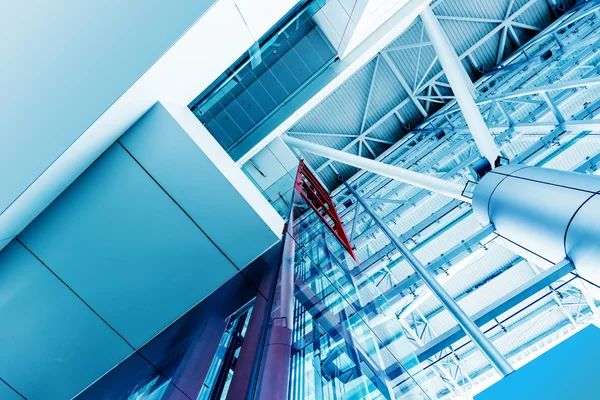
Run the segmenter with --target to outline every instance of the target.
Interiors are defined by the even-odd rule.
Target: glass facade
[[[372,329],[370,322],[373,318],[388,317],[380,313],[373,301],[383,295],[377,281],[361,275],[359,266],[322,221],[297,192],[296,192],[284,245],[284,253],[288,252],[291,256],[282,258],[282,269],[286,268],[285,262],[291,263],[287,267],[293,270],[293,321],[292,325],[288,399],[396,399],[400,393],[411,398],[430,398],[417,377],[419,364],[398,321],[377,330]],[[390,370],[399,370],[406,381],[395,390],[388,376]],[[380,331],[392,329],[392,333]],[[395,320],[393,313],[390,321]]]
[[[277,400],[441,399],[467,395],[475,384],[490,385],[498,376],[482,354],[461,332],[449,332],[457,337],[452,341],[435,332],[419,309],[418,297],[397,295],[395,282],[386,274],[373,273],[371,269],[361,267],[338,240],[326,223],[329,217],[318,214],[295,189],[289,194],[290,214],[282,241],[82,393],[76,399],[159,400],[183,399],[200,400]],[[512,356],[501,343],[505,332],[502,324],[521,319],[522,312],[533,307],[543,312],[551,301],[552,290],[526,297],[504,309],[502,318],[491,321],[480,318],[484,332],[497,343],[507,357]],[[419,298],[424,301],[433,296],[421,288]],[[540,320],[524,324],[524,329],[534,329]],[[438,314],[450,319],[444,309],[436,308]],[[574,278],[553,289],[559,290]],[[465,373],[468,367],[478,374]],[[438,340],[448,344],[436,346]]]
[[[243,56],[226,71],[208,88],[199,95],[189,106],[192,111],[230,155],[235,158],[233,151],[243,140],[249,136],[272,114],[332,63],[336,54],[335,50],[311,17],[325,4],[324,0],[318,1],[302,1],[264,36]]]
[[[253,306],[250,304],[229,318],[229,321],[211,365],[197,400],[207,400],[216,398],[221,399],[226,399],[235,369],[236,363],[239,358],[241,349],[248,327]]]

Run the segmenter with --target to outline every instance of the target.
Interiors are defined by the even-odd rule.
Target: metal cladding
[[[600,277],[600,269],[597,262],[600,257],[600,216],[597,211],[600,206],[600,176],[519,165],[507,165],[488,173],[482,180],[475,191],[473,199],[474,213],[482,223],[493,223],[498,234],[507,240],[522,256],[551,264],[555,264],[566,258],[571,260],[583,276],[593,281]]]

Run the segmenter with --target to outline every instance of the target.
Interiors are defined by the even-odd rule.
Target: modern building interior
[[[61,0],[54,2],[5,2],[0,13],[0,122],[0,400],[301,400],[600,399],[598,375],[600,348],[600,0],[244,0],[98,1]]]

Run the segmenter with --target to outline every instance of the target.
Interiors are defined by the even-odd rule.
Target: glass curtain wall
[[[419,363],[413,352],[412,347],[393,311],[388,314],[386,305],[382,303],[381,278],[373,279],[363,276],[359,265],[332,234],[327,226],[295,190],[283,246],[284,250],[270,320],[270,326],[261,363],[256,399],[282,399],[282,392],[290,400],[310,399],[321,400],[348,399],[436,399],[422,383],[429,378],[427,373],[419,370]],[[394,386],[389,376],[392,372],[403,384]],[[280,381],[287,378],[287,385],[283,389]],[[283,324],[286,329],[282,339]],[[291,289],[293,296],[288,296]]]

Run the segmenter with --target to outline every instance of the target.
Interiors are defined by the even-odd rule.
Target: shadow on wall
[[[269,250],[171,325],[75,398],[79,400],[99,400],[166,399],[172,400],[197,399],[218,346],[227,324],[227,318],[258,296],[263,297],[278,265],[281,252],[281,244],[276,244]]]

